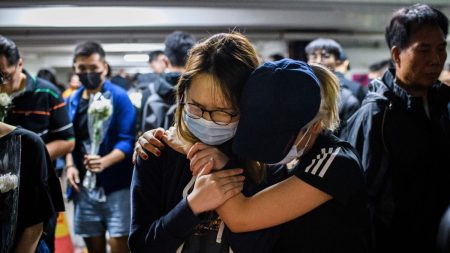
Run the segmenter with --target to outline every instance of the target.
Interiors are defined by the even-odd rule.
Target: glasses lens
[[[190,117],[193,118],[197,118],[195,119],[201,118],[203,113],[202,110],[202,109],[195,105],[187,103],[186,105],[185,103],[185,110]]]
[[[210,113],[212,121],[219,125],[227,125],[231,122],[232,118],[232,115],[226,112],[220,111],[214,111]]]

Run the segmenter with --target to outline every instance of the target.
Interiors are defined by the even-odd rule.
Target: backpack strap
[[[150,95],[153,94],[155,94],[156,90],[155,89],[155,82],[151,82],[149,85]]]

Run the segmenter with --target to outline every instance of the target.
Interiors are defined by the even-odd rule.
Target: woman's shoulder
[[[356,151],[349,143],[342,140],[330,133],[324,133],[319,136],[314,146],[308,154],[304,156],[298,166],[296,174],[300,173],[319,178],[322,180],[333,180],[333,178],[340,178],[343,176],[350,176],[362,181],[364,180],[363,173],[359,157]]]
[[[179,168],[179,167],[184,166],[189,163],[188,159],[187,159],[185,154],[180,153],[170,147],[166,145],[164,149],[161,150],[161,155],[158,157],[150,153],[147,153],[148,159],[144,160],[139,157],[136,159],[136,163],[135,168],[139,171],[160,171],[158,170],[168,171]]]
[[[298,178],[322,191],[327,193],[339,200],[344,202],[348,201],[350,197],[364,190],[365,181],[363,171],[359,159],[351,145],[344,141],[340,140],[334,136],[322,136],[320,140],[316,143],[315,148],[304,157],[305,159],[297,165],[293,172]]]
[[[45,145],[42,139],[35,133],[20,127],[16,127],[9,135],[18,137],[20,136],[22,144],[23,146],[25,143],[25,147],[33,146],[33,148],[44,147]]]

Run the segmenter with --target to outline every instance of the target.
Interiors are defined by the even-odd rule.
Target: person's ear
[[[397,46],[393,46],[390,51],[391,55],[391,57],[393,60],[396,68],[402,67],[401,66],[401,62],[400,55],[401,51],[400,50]]]
[[[21,70],[23,66],[23,59],[21,58],[19,58],[18,65],[18,66]]]
[[[22,73],[23,67],[23,60],[22,58],[18,58],[20,59],[18,60],[14,74],[15,76],[17,72]]]

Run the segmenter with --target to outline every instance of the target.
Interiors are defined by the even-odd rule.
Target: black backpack
[[[144,132],[148,130],[153,129],[160,127],[165,127],[166,115],[169,109],[172,105],[162,98],[156,91],[155,87],[156,83],[150,83],[149,86],[150,95],[148,96],[143,104],[142,110],[142,114],[141,131]]]

